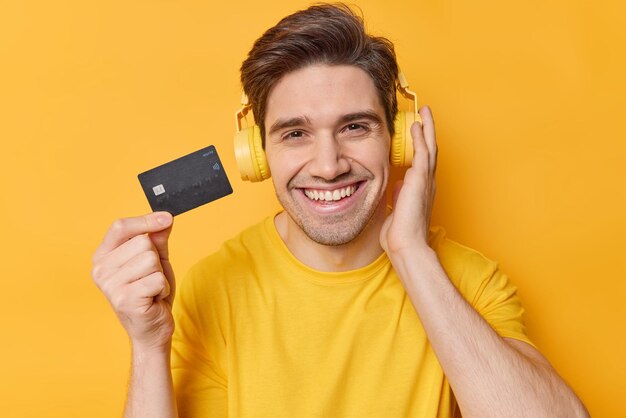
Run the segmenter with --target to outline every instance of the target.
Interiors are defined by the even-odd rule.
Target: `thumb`
[[[168,244],[169,237],[171,233],[173,226],[173,217],[170,213],[166,212],[158,212],[154,214],[156,215],[158,223],[165,228],[158,231],[148,233],[148,235],[158,252],[161,259],[168,259],[169,255]]]

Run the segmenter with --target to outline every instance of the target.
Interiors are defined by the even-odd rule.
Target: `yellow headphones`
[[[269,178],[271,174],[263,148],[260,129],[256,124],[242,129],[242,120],[251,108],[248,98],[243,93],[241,102],[242,106],[236,113],[236,131],[234,139],[235,156],[242,179],[254,182],[262,181]],[[406,98],[413,101],[414,105],[413,112],[399,111],[395,119],[395,133],[391,141],[390,154],[390,163],[395,166],[411,166],[413,155],[413,142],[410,133],[411,125],[416,121],[422,124],[421,118],[417,111],[417,95],[409,89],[409,85],[403,74],[399,72],[396,86],[399,92]]]

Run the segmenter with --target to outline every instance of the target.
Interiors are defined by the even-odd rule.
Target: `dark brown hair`
[[[287,73],[315,64],[340,65],[352,65],[362,69],[372,78],[385,113],[386,120],[390,134],[394,134],[394,121],[397,111],[397,102],[395,88],[398,70],[393,44],[385,38],[371,36],[366,33],[362,17],[358,15],[346,4],[318,4],[297,12],[284,18],[276,25],[265,32],[255,43],[241,67],[241,80],[244,91],[251,103],[255,121],[259,125],[263,141],[265,137],[265,120],[267,98],[273,86]]]

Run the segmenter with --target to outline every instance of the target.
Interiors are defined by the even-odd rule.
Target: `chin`
[[[339,230],[329,231],[325,231],[324,229],[308,228],[303,228],[301,225],[300,227],[311,240],[319,244],[327,246],[340,246],[348,244],[352,242],[360,236],[363,231],[363,228],[360,229],[356,228],[343,228]]]
[[[319,244],[327,246],[341,246],[354,242],[364,235],[367,229],[372,228],[374,220],[379,218],[376,215],[382,201],[377,205],[364,205],[358,211],[347,213],[340,215],[329,215],[316,220],[309,216],[304,215],[305,212],[297,210],[293,211],[286,208],[288,214],[302,232],[311,240]]]

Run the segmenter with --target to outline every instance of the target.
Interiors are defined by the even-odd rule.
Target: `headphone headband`
[[[409,84],[406,78],[403,73],[399,69],[397,83],[397,88],[403,96],[409,100],[413,101],[414,111],[417,120],[418,110],[417,97],[416,93],[409,89]],[[421,119],[420,122],[421,124]]]
[[[237,110],[236,115],[236,132],[240,132],[242,130],[241,121],[244,117],[245,118],[251,107],[251,105],[247,96],[244,92],[242,92],[241,103],[241,108]]]

